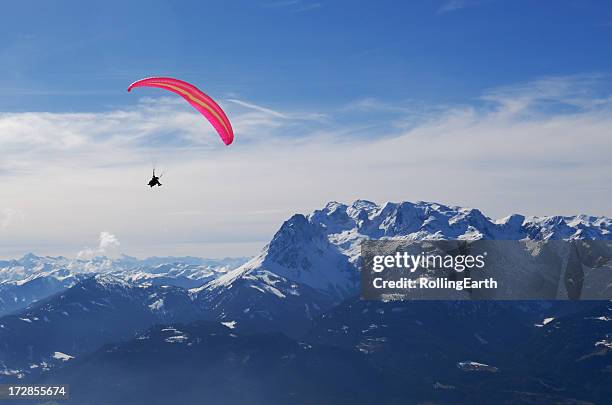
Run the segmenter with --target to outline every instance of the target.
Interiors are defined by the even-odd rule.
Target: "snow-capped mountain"
[[[18,259],[0,261],[0,283],[20,282],[24,283],[40,275],[57,272],[63,269],[63,275],[58,274],[58,277],[71,275],[71,261],[64,257],[40,257],[29,253]]]
[[[52,276],[47,276],[33,277],[22,280],[12,282],[0,283],[0,316],[9,313],[17,311],[45,298],[69,288],[80,280],[84,279],[87,275],[81,274],[62,276],[58,275]]]
[[[332,202],[308,215],[296,214],[284,223],[261,253],[240,267],[211,281],[203,287],[191,291],[215,307],[220,297],[227,299],[226,291],[238,286],[255,290],[276,300],[282,300],[289,296],[300,296],[300,290],[308,288],[325,295],[335,302],[357,294],[359,278],[358,265],[360,254],[360,243],[366,239],[447,240],[572,240],[584,239],[612,240],[612,222],[610,218],[581,215],[570,217],[527,217],[520,215],[513,215],[497,220],[490,219],[478,210],[425,202],[412,203],[407,202],[378,205],[369,201],[359,200],[350,205]],[[302,307],[311,311],[315,303],[303,302]],[[239,295],[234,288],[231,294]],[[241,314],[230,314],[235,317]]]
[[[308,215],[295,215],[286,221],[259,255],[246,262],[213,263],[199,259],[155,258],[144,261],[125,256],[118,259],[99,258],[82,262],[61,258],[41,258],[30,254],[19,260],[0,262],[0,296],[47,283],[49,294],[0,318],[0,381],[36,379],[79,382],[109,377],[109,385],[135,375],[154,381],[168,375],[167,366],[178,376],[176,384],[183,383],[196,392],[204,378],[225,395],[236,377],[243,385],[248,379],[261,378],[256,385],[274,391],[292,366],[297,376],[310,365],[316,374],[328,373],[299,389],[290,387],[283,395],[313,391],[326,382],[337,384],[341,375],[345,393],[359,386],[366,392],[377,392],[367,382],[387,381],[390,385],[382,391],[398,394],[386,402],[399,402],[408,395],[426,402],[455,403],[468,397],[477,402],[503,398],[510,390],[519,402],[546,403],[576,398],[594,400],[609,397],[610,354],[609,303],[593,302],[365,302],[358,299],[360,242],[366,239],[397,238],[416,241],[424,239],[511,240],[610,239],[611,220],[603,217],[526,217],[515,215],[498,220],[489,219],[479,211],[430,203],[388,203],[382,206],[363,200],[349,206],[335,202]],[[576,365],[575,382],[567,382],[567,391],[556,389],[566,383],[555,371]],[[216,324],[179,324],[175,322],[220,321]],[[332,388],[329,403],[342,403]],[[265,377],[272,363],[279,373]],[[588,375],[587,365],[595,364],[597,371]],[[151,398],[165,395],[161,386]],[[553,359],[557,352],[564,353],[559,363]],[[311,348],[317,348],[317,357],[312,357]],[[590,389],[594,381],[599,391]]]
[[[228,258],[219,260],[190,257],[155,257],[144,259],[138,259],[124,255],[118,258],[100,257],[85,260],[62,257],[42,257],[29,253],[21,258],[14,260],[0,261],[0,315],[10,313],[26,307],[35,302],[71,287],[80,281],[97,274],[109,274],[136,285],[167,285],[185,288],[195,288],[240,265],[249,259],[245,258]]]
[[[89,259],[71,259],[61,256],[56,257],[40,256],[29,253],[19,259],[0,261],[0,284],[14,282],[19,282],[23,283],[41,276],[53,276],[57,278],[69,277],[78,274],[90,274],[111,273],[119,277],[125,276],[134,279],[149,279],[166,275],[170,277],[181,276],[192,279],[204,279],[218,272],[222,273],[237,267],[249,259],[247,258],[206,259],[191,257],[154,257],[143,259],[139,259],[125,255],[115,258],[100,256]]]
[[[132,337],[135,333],[156,323],[191,321],[204,317],[198,306],[194,304],[185,289],[172,286],[147,286],[134,284],[109,274],[98,274],[79,282],[70,288],[15,314],[0,317],[0,369],[21,370],[22,374],[38,367],[50,367],[56,352],[76,357],[95,349],[107,342],[120,340]]]

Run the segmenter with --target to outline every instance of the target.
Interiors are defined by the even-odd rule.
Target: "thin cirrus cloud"
[[[470,7],[482,4],[486,0],[450,0],[443,3],[438,10],[439,13],[447,13],[456,11],[464,9]]]
[[[313,2],[301,0],[278,0],[280,1],[275,1],[263,3],[262,6],[268,8],[286,9],[292,12],[297,13],[309,11],[321,8],[322,4],[318,2]]]
[[[255,104],[240,100],[236,99],[228,99],[227,101],[234,103],[243,107],[267,114],[276,117],[285,119],[289,118],[287,115],[269,108],[263,107]]]
[[[439,8],[439,12],[441,13],[450,12],[462,9],[468,6],[469,3],[465,0],[452,0],[445,3]]]
[[[84,114],[34,113],[0,114],[0,143],[4,152],[0,165],[0,180],[3,184],[3,206],[20,211],[19,225],[0,228],[0,255],[7,254],[1,247],[11,244],[11,252],[37,250],[41,253],[74,255],[102,229],[111,229],[121,240],[121,250],[129,255],[186,254],[216,257],[254,254],[269,240],[283,220],[296,212],[309,212],[332,200],[348,202],[361,198],[376,201],[424,200],[475,207],[494,218],[517,212],[529,215],[586,214],[611,215],[609,202],[612,198],[612,163],[608,157],[612,146],[608,128],[612,127],[612,99],[598,84],[597,76],[552,77],[487,91],[475,105],[421,107],[370,98],[325,111],[325,119],[317,119],[321,112],[282,111],[235,99],[223,103],[235,127],[236,143],[226,148],[204,118],[170,99],[144,99],[133,108]],[[152,190],[146,185],[153,160],[164,173],[163,187]]]

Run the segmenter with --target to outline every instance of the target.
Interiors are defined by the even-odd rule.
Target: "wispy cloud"
[[[489,215],[500,216],[515,212],[530,214],[556,214],[587,213],[611,215],[609,202],[612,198],[612,162],[608,154],[612,147],[612,100],[596,75],[552,77],[487,91],[474,105],[432,106],[421,111],[424,116],[414,119],[421,106],[374,99],[363,99],[326,111],[326,119],[302,119],[317,112],[272,109],[240,100],[222,102],[235,127],[236,141],[229,147],[224,146],[206,121],[187,106],[170,99],[145,99],[134,108],[87,114],[32,113],[0,114],[0,180],[3,185],[2,205],[28,214],[0,232],[0,245],[44,246],[54,243],[45,253],[68,253],[78,251],[89,236],[107,228],[120,235],[123,252],[150,254],[156,249],[168,254],[230,255],[255,253],[285,218],[295,212],[307,212],[331,200],[350,201],[361,197],[376,200],[430,200],[477,207]],[[146,185],[153,157],[166,172],[164,186],[151,191]],[[386,123],[412,122],[412,125],[390,125]]]
[[[439,8],[439,12],[443,13],[445,12],[449,12],[459,10],[468,6],[466,5],[468,4],[466,0],[452,0],[447,2]]]
[[[596,74],[559,77],[546,77],[530,82],[493,89],[487,92],[482,96],[483,100],[491,102],[495,105],[504,107],[499,110],[507,115],[513,115],[522,114],[526,115],[541,114],[548,114],[561,111],[567,113],[578,111],[592,111],[612,106],[612,96],[605,90],[601,91],[600,86],[606,79],[603,75]]]
[[[236,99],[228,99],[227,101],[231,102],[250,109],[268,114],[276,117],[285,119],[288,118],[285,114],[279,112],[271,109],[247,102]]]
[[[162,151],[168,154],[223,149],[214,130],[200,115],[178,98],[143,98],[135,108],[97,113],[47,113],[43,112],[19,113],[0,113],[0,142],[4,155],[0,163],[0,173],[12,173],[16,174],[41,173],[58,166],[69,167],[104,167],[139,163]],[[232,121],[241,141],[247,141],[252,138],[261,139],[261,131],[268,131],[267,140],[279,135],[273,129],[290,126],[295,133],[306,135],[311,128],[307,121],[319,121],[325,118],[323,114],[308,112],[282,112],[251,103],[231,98],[226,109],[231,112]],[[233,104],[240,108],[229,108]]]
[[[313,2],[302,0],[281,0],[277,1],[273,1],[261,4],[265,7],[270,8],[284,8],[296,13],[300,12],[304,12],[314,10],[322,7],[322,3],[318,2]]]
[[[306,3],[299,7],[294,10],[296,12],[304,12],[313,10],[318,9],[322,7],[322,4],[320,3]]]
[[[299,111],[283,112],[252,103],[236,99],[227,99],[227,101],[238,105],[247,109],[268,115],[272,117],[285,120],[306,121],[321,121],[327,119],[328,115],[323,113],[308,111]]]
[[[275,1],[267,2],[263,3],[263,6],[268,7],[274,8],[277,7],[289,7],[301,4],[301,0],[278,0],[280,1]]]
[[[451,0],[445,2],[438,10],[439,13],[445,13],[457,11],[465,8],[477,5],[482,4],[484,0]]]

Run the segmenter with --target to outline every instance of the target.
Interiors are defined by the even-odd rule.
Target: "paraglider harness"
[[[156,176],[155,173],[155,169],[153,169],[153,173],[152,178],[148,183],[148,184],[151,188],[155,186],[162,186],[162,185],[159,181],[159,180],[163,175],[162,173],[160,176]]]

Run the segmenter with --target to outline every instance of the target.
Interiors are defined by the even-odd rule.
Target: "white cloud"
[[[78,252],[77,257],[79,259],[91,259],[100,256],[115,257],[120,254],[120,244],[119,240],[115,235],[111,233],[106,231],[102,231],[99,235],[98,242],[98,247],[94,249],[88,248],[82,250]]]
[[[224,104],[235,128],[236,140],[229,148],[223,145],[205,120],[182,103],[166,100],[144,100],[136,108],[89,114],[22,113],[0,115],[0,145],[4,153],[0,166],[0,180],[3,185],[3,204],[28,213],[9,234],[0,232],[0,243],[46,254],[67,253],[79,250],[84,240],[101,229],[111,229],[122,236],[122,250],[130,255],[187,254],[214,256],[251,254],[268,241],[283,220],[295,212],[309,212],[331,200],[350,201],[361,197],[377,201],[426,200],[476,207],[494,217],[516,212],[527,214],[589,214],[612,215],[612,162],[608,153],[611,149],[612,107],[609,96],[593,90],[593,77],[553,78],[492,90],[483,95],[484,106],[434,107],[416,118],[412,106],[391,108],[395,103],[367,101],[327,111],[327,120],[303,120],[304,111],[267,111],[233,103]],[[153,159],[165,173],[163,187],[152,189],[146,186]],[[391,116],[379,117],[380,109]],[[393,125],[399,121],[413,125]]]

